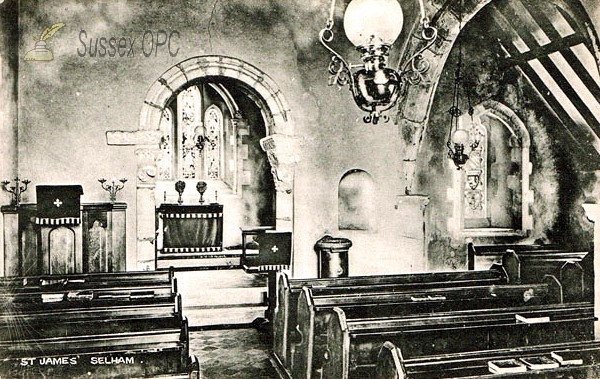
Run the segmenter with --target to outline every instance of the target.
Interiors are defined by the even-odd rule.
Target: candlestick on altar
[[[184,181],[180,180],[175,183],[175,188],[179,195],[178,198],[178,203],[180,206],[183,202],[182,195],[186,186],[186,184]]]
[[[207,188],[207,183],[203,181],[199,181],[196,186],[196,188],[200,195],[199,202],[201,204],[205,203],[204,202],[203,196]]]

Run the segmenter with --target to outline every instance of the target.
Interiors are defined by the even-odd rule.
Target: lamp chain
[[[332,0],[330,7],[330,12],[329,17],[327,21],[326,28],[330,30],[333,28],[334,24],[334,20],[335,6],[336,0]]]
[[[331,75],[329,79],[329,85],[337,84],[338,86],[342,87],[349,83],[353,86],[353,78],[350,70],[350,66],[342,56],[334,50],[327,44],[333,40],[334,36],[333,30],[335,7],[336,0],[332,0],[330,8],[330,13],[325,28],[320,31],[319,35],[321,44],[333,55],[329,64],[328,71]]]
[[[413,85],[419,84],[424,79],[424,73],[428,71],[430,67],[430,63],[422,57],[423,52],[429,49],[436,41],[438,33],[437,28],[430,25],[430,21],[426,14],[424,0],[419,0],[419,6],[421,14],[420,24],[422,28],[421,37],[426,42],[425,46],[420,49],[408,59],[400,71],[400,65],[397,71],[402,72],[404,78],[410,82]],[[410,70],[408,68],[410,64]]]

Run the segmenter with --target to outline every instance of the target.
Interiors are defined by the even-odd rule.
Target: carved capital
[[[157,170],[156,163],[156,159],[159,149],[136,149],[135,153],[137,161],[137,178],[139,182],[144,183],[151,183],[156,180]]]
[[[271,168],[271,172],[274,178],[275,184],[277,191],[282,191],[287,193],[291,193],[294,176],[294,170],[295,164],[300,160],[300,154],[301,144],[299,139],[292,136],[280,134],[273,134],[260,140],[261,149],[266,152]]]

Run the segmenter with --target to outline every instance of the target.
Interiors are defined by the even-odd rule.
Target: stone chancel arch
[[[292,221],[293,171],[298,155],[298,143],[294,135],[294,127],[288,104],[277,84],[266,74],[247,62],[231,57],[212,55],[193,57],[174,65],[166,71],[150,86],[142,105],[139,125],[137,131],[107,131],[107,145],[134,145],[137,164],[136,203],[136,270],[154,270],[155,248],[155,227],[154,223],[156,203],[155,188],[158,175],[157,163],[160,159],[160,144],[162,136],[160,125],[170,98],[192,81],[206,77],[216,77],[234,79],[251,89],[253,99],[261,109],[266,129],[266,136],[260,143],[268,157],[276,186],[276,229],[291,230]]]

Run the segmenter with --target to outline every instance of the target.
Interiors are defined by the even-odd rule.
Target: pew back
[[[196,359],[189,356],[189,334],[187,320],[182,317],[181,297],[177,292],[176,281],[171,271],[166,272],[69,275],[5,279],[0,287],[0,300],[8,306],[0,317],[0,376],[20,378],[35,377],[82,377],[133,378],[137,377],[176,378],[199,378],[199,366]]]
[[[326,347],[327,357],[336,359],[323,359],[322,373],[324,377],[347,378],[358,378],[371,377],[374,373],[379,349],[385,341],[391,342],[403,352],[404,360],[426,356],[448,356],[466,352],[505,348],[515,348],[546,343],[569,343],[593,339],[593,306],[587,302],[579,304],[561,304],[527,307],[520,307],[415,315],[404,317],[385,317],[366,319],[348,319],[341,309],[334,307],[327,331]],[[531,323],[519,321],[517,316],[526,313],[531,319],[543,316],[548,320]]]
[[[554,245],[475,245],[471,243],[467,244],[469,269],[476,269],[494,262],[501,262],[506,271],[508,279],[511,283],[533,283],[537,282],[546,275],[555,275],[565,286],[566,301],[579,301],[583,299],[586,293],[586,274],[582,264],[588,255],[588,251],[575,251]]]
[[[297,325],[294,332],[290,334],[290,346],[289,369],[293,378],[312,378],[323,363],[320,360],[323,355],[322,349],[327,343],[327,326],[330,321],[332,310],[336,307],[352,318],[404,316],[413,314],[428,315],[438,312],[474,309],[496,308],[534,304],[545,304],[560,303],[560,289],[553,279],[546,283],[525,285],[460,286],[454,287],[428,288],[417,290],[411,288],[399,289],[393,292],[383,292],[374,287],[365,287],[362,292],[351,294],[343,293],[339,294],[321,293],[314,288],[304,287],[297,304]]]
[[[392,291],[403,288],[431,288],[447,286],[473,285],[489,285],[506,283],[506,276],[501,268],[482,271],[468,271],[425,273],[375,276],[362,276],[341,278],[291,279],[284,273],[278,273],[277,280],[277,291],[276,304],[273,314],[273,346],[274,356],[281,366],[289,367],[291,363],[291,353],[289,345],[290,334],[296,327],[298,300],[303,287],[309,287],[315,292],[349,294],[359,292],[365,289],[377,289],[381,291]]]
[[[379,379],[400,378],[404,379],[457,378],[465,379],[486,378],[593,378],[600,377],[600,341],[581,341],[557,344],[546,344],[525,346],[517,348],[473,351],[450,355],[435,355],[412,359],[405,358],[401,349],[388,340],[382,346],[378,355],[375,378]],[[551,357],[552,352],[569,350],[582,358],[582,365],[561,365],[557,368],[540,370],[532,370],[520,373],[491,374],[487,363],[494,360],[517,359],[542,356]]]

